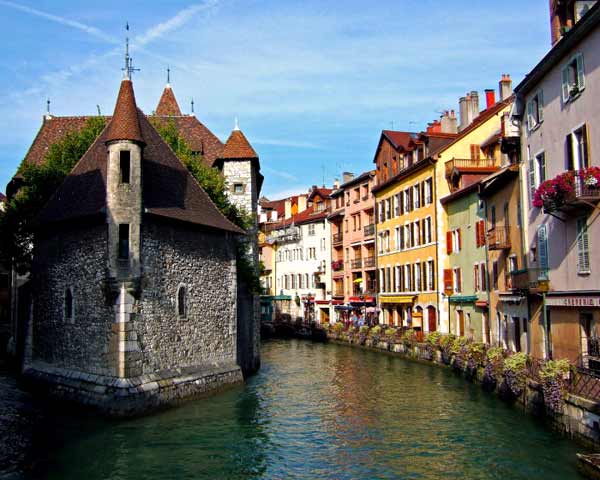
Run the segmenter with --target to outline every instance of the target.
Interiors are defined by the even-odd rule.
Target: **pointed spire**
[[[170,69],[171,68],[167,67],[167,82],[166,87],[169,88],[170,88]]]
[[[144,143],[138,119],[138,112],[132,82],[128,79],[123,79],[120,88],[113,116],[108,127],[106,142],[121,140],[129,140]]]
[[[235,127],[228,139],[225,145],[222,153],[220,157],[222,159],[228,159],[232,160],[237,159],[259,159],[257,154],[245,136],[240,129],[236,118],[236,122]]]
[[[156,109],[156,115],[161,116],[183,116],[179,106],[172,89],[170,83],[167,83],[159,101],[158,105]],[[168,76],[167,80],[170,80],[170,69],[168,69]]]

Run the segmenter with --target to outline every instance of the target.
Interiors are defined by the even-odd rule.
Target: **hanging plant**
[[[505,353],[503,348],[499,347],[491,347],[487,352],[485,359],[486,363],[483,376],[483,383],[491,388],[495,388],[502,374],[503,369],[504,355]]]
[[[563,402],[567,391],[568,377],[571,369],[571,365],[568,360],[548,360],[540,371],[540,377],[542,380],[542,386],[545,406],[550,410],[558,413],[562,412]]]
[[[563,173],[552,179],[544,181],[536,190],[534,194],[533,205],[537,208],[541,208],[549,212],[557,210],[563,206],[568,200],[574,196],[575,192],[575,175],[573,171]]]
[[[504,360],[503,366],[504,382],[510,393],[516,397],[521,395],[526,385],[526,376],[528,356],[522,352],[513,354]]]

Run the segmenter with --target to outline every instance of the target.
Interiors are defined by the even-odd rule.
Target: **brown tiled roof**
[[[310,200],[316,195],[324,199],[329,197],[333,191],[333,189],[322,187],[321,188],[317,187],[312,189],[310,194],[309,195],[308,199]]]
[[[229,137],[219,158],[224,159],[258,159],[258,155],[252,147],[244,135],[240,130],[237,129],[232,131],[231,135]]]
[[[155,119],[166,122],[173,122],[180,134],[193,151],[201,154],[209,166],[213,166],[217,158],[220,157],[224,147],[221,141],[203,124],[194,116],[186,116],[177,117],[159,116],[152,116],[151,119]]]
[[[139,142],[143,142],[139,121],[139,117],[134,94],[132,82],[128,79],[123,79],[119,91],[112,120],[108,124],[105,142],[120,140],[129,140]]]
[[[173,91],[169,84],[164,89],[156,109],[156,115],[161,116],[181,116],[182,113],[177,102]]]
[[[142,166],[143,172],[142,200],[145,213],[212,228],[238,233],[244,233],[241,229],[225,218],[192,176],[150,123],[142,112],[138,111],[137,117],[141,139],[146,145],[143,152]],[[110,124],[104,130],[71,172],[43,210],[38,218],[40,224],[70,220],[100,214],[106,215],[106,150],[105,143],[108,138]]]
[[[407,132],[387,130],[383,130],[382,135],[386,137],[392,144],[396,149],[402,148],[407,150],[410,146],[417,138],[417,134],[411,132]]]
[[[69,116],[65,117],[45,116],[42,125],[36,136],[25,157],[22,163],[27,163],[41,165],[51,145],[63,139],[67,133],[78,131],[82,129],[90,117],[86,116]]]

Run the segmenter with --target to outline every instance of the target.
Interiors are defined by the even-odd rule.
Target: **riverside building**
[[[527,269],[519,273],[517,280],[528,295],[531,317],[531,350],[535,356],[545,358],[566,358],[582,367],[599,367],[600,286],[597,269],[600,262],[600,209],[600,165],[597,154],[600,149],[600,108],[597,101],[600,96],[600,2],[587,11],[577,10],[578,5],[590,2],[551,2],[553,47],[515,89],[517,99],[512,120],[520,122],[521,174],[521,188],[524,210],[524,245],[527,258]]]
[[[378,302],[382,310],[379,320],[384,324],[417,328],[423,331],[447,330],[446,323],[439,313],[440,296],[438,279],[439,271],[436,248],[439,236],[436,224],[437,194],[435,152],[456,137],[456,119],[453,112],[447,112],[440,120],[429,125],[427,132],[419,134],[407,132],[387,131],[382,132],[374,160],[376,167],[376,185],[373,189],[376,208],[376,241],[378,281]]]
[[[369,171],[356,176],[347,172],[343,174],[343,183],[331,192],[331,212],[328,218],[331,225],[332,267],[332,297],[336,314],[335,320],[347,319],[353,309],[359,309],[364,314],[374,317],[377,313],[376,302],[376,264],[374,203],[371,191],[374,183],[375,171]]]

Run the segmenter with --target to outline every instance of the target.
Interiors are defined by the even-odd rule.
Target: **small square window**
[[[244,185],[241,183],[235,183],[233,187],[233,189],[234,193],[239,194],[244,193]]]

